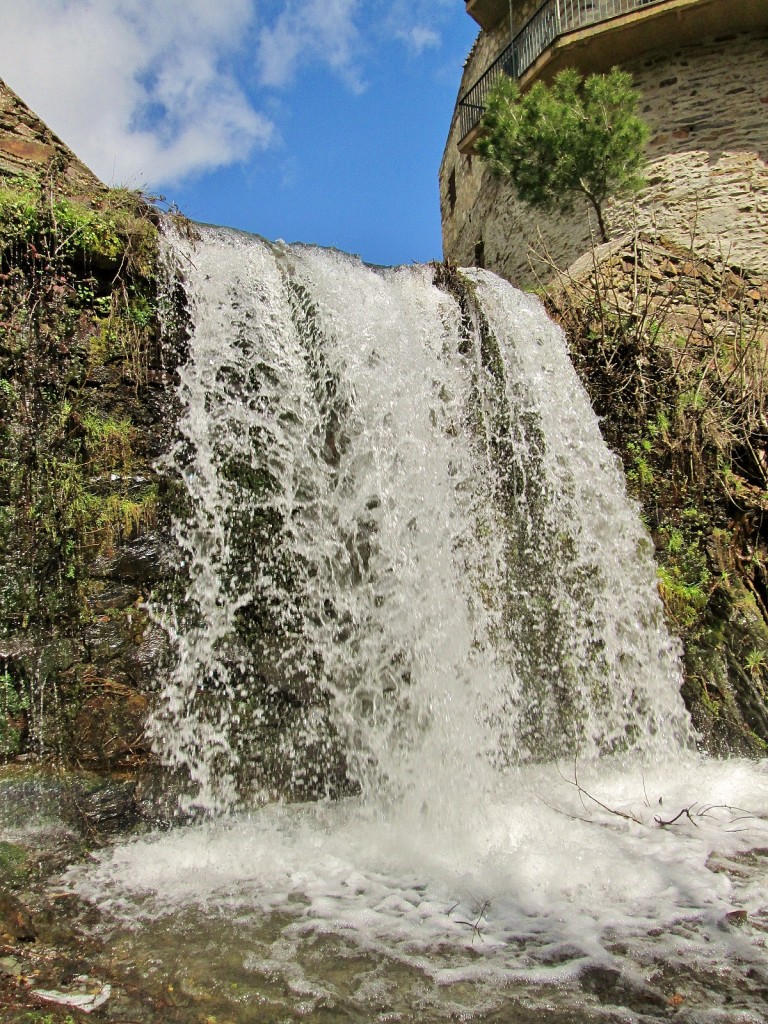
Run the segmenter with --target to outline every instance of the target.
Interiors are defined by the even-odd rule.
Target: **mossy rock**
[[[13,887],[24,881],[28,874],[29,870],[27,853],[24,847],[5,841],[0,841],[0,890]]]
[[[704,629],[687,643],[685,652],[686,680],[683,692],[695,726],[700,731],[707,749],[717,754],[736,753],[749,756],[765,756],[768,752],[768,627],[753,596],[739,578],[733,577],[727,588],[722,588],[708,606]]]
[[[174,417],[174,355],[160,350],[157,213],[139,193],[104,187],[94,179],[93,188],[73,196],[53,167],[46,176],[3,176],[0,169],[0,398],[4,404],[0,428],[0,672],[8,677],[5,712],[0,698],[0,755],[9,758],[30,752],[78,758],[78,743],[87,763],[105,767],[133,754],[143,727],[138,714],[146,715],[151,669],[142,647],[147,617],[142,608],[156,583],[170,572],[164,546],[170,528],[167,497],[175,492],[152,465],[169,446]],[[113,682],[131,691],[125,699],[93,689],[92,680]],[[94,722],[105,730],[98,738]]]
[[[723,262],[678,249],[672,252],[665,240],[636,235],[590,255],[546,291],[549,309],[566,331],[574,365],[589,394],[606,441],[623,461],[630,495],[638,501],[655,546],[660,591],[670,631],[683,642],[685,679],[682,694],[705,748],[713,753],[764,756],[768,748],[768,516],[768,492],[765,459],[768,377],[765,361],[766,284]],[[635,274],[637,253],[641,253],[641,287]],[[673,263],[679,268],[670,280],[664,268]],[[745,293],[756,296],[749,304],[742,301]]]

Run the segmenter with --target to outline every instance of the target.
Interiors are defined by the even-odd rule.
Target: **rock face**
[[[93,197],[105,191],[105,186],[44,123],[4,82],[0,79],[0,175],[38,174],[55,173],[59,187],[69,195],[88,197]]]
[[[154,588],[168,576],[168,500],[174,486],[155,465],[169,444],[174,422],[177,353],[162,347],[157,313],[160,282],[156,213],[138,194],[106,188],[9,88],[0,82],[0,483],[0,759],[54,755],[98,770],[135,767],[150,757],[145,725],[153,682],[163,644],[162,632],[151,621],[145,604]]]
[[[622,201],[608,206],[608,221],[615,237],[635,226],[642,231],[658,231],[678,245],[692,245],[699,253],[717,256],[768,276],[768,44],[764,31],[707,39],[694,46],[662,49],[622,62],[642,94],[641,114],[653,131],[648,150],[648,186],[637,198],[636,205]],[[590,247],[593,233],[585,207],[566,217],[534,211],[520,203],[506,184],[494,180],[478,157],[461,154],[457,147],[460,131],[454,119],[440,171],[440,188],[445,258],[460,265],[481,264],[525,288],[550,275],[536,254],[549,253],[559,267],[566,267]],[[505,25],[482,34],[468,59],[459,95],[478,79],[509,39]]]

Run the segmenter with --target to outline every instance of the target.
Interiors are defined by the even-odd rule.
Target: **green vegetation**
[[[18,752],[21,736],[20,717],[29,705],[25,694],[19,691],[8,671],[0,673],[0,758]]]
[[[37,685],[20,658],[2,652],[29,651],[76,634],[91,618],[87,597],[94,558],[111,555],[117,545],[153,524],[159,504],[142,423],[152,361],[159,343],[156,288],[157,234],[152,207],[138,194],[123,189],[98,191],[85,202],[65,195],[54,172],[40,177],[0,178],[0,672],[0,758],[18,751],[26,703]]]
[[[539,81],[524,95],[513,80],[503,76],[493,89],[481,122],[481,135],[474,147],[496,175],[509,180],[521,200],[534,207],[571,212],[575,198],[584,198],[595,212],[602,240],[609,240],[603,205],[609,197],[630,193],[643,186],[642,171],[648,128],[636,114],[639,95],[633,88],[631,76],[615,67],[609,74],[582,77],[572,68],[558,73],[550,87]]]
[[[49,267],[52,262],[81,260],[90,263],[130,266],[130,270],[149,278],[153,273],[156,245],[156,229],[145,213],[143,199],[136,193],[123,189],[105,191],[97,207],[73,200],[57,193],[54,183],[49,179],[17,176],[0,184],[0,259],[7,259],[9,255],[18,257],[22,263],[30,246],[32,255],[45,260]]]
[[[59,1010],[55,1012],[36,1010],[19,1010],[15,1016],[9,1020],[9,1024],[78,1024],[75,1018],[69,1013],[63,1010]]]
[[[547,297],[548,307],[566,330],[574,363],[589,393],[608,444],[623,458],[629,491],[641,505],[643,517],[655,543],[660,592],[670,626],[683,642],[686,679],[683,693],[708,746],[714,751],[764,752],[768,738],[768,466],[765,451],[768,416],[768,298],[747,274],[716,260],[703,260],[689,250],[676,250],[648,238],[637,237],[600,263],[596,253],[590,277],[578,281],[562,276]]]
[[[25,876],[27,872],[27,854],[24,848],[10,842],[0,841],[0,882],[3,888]]]

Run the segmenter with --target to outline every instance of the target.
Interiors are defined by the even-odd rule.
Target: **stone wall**
[[[636,224],[641,230],[659,231],[678,244],[692,244],[700,252],[715,252],[759,273],[768,269],[768,37],[755,33],[721,38],[669,52],[649,54],[626,64],[643,96],[641,111],[653,131],[649,148],[648,187],[632,202],[613,203],[607,209],[612,233],[619,234]],[[546,250],[559,265],[567,265],[590,247],[595,228],[584,207],[567,216],[543,214],[520,204],[509,187],[495,180],[477,157],[458,152],[458,127],[453,124],[440,171],[440,188],[445,258],[460,265],[483,264],[518,285],[531,286],[546,270],[534,254]],[[508,41],[500,28],[495,34],[482,32],[466,64],[459,95],[472,85]]]
[[[541,0],[517,0],[511,6],[512,24],[513,34],[517,34],[524,26],[533,15],[541,4]]]
[[[25,174],[55,173],[59,190],[74,196],[91,199],[105,190],[105,186],[15,93],[0,79],[0,175],[13,176]]]

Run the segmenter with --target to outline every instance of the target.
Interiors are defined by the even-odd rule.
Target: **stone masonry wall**
[[[0,177],[33,174],[55,173],[59,189],[73,196],[90,198],[103,192],[106,188],[96,177],[48,127],[4,82],[0,79]]]
[[[640,111],[651,127],[647,188],[633,202],[610,203],[607,213],[612,235],[634,227],[659,232],[678,245],[693,245],[698,252],[715,252],[737,265],[768,273],[768,38],[762,34],[739,34],[668,52],[650,54],[626,64],[643,96]],[[458,128],[453,124],[439,175],[445,258],[460,265],[482,264],[517,284],[530,287],[547,269],[534,255],[546,249],[559,266],[567,265],[589,248],[595,228],[584,207],[567,216],[545,214],[518,203],[510,187],[493,179],[478,157],[458,152]],[[459,95],[472,85],[505,44],[501,29],[496,36],[482,32],[465,68]]]

